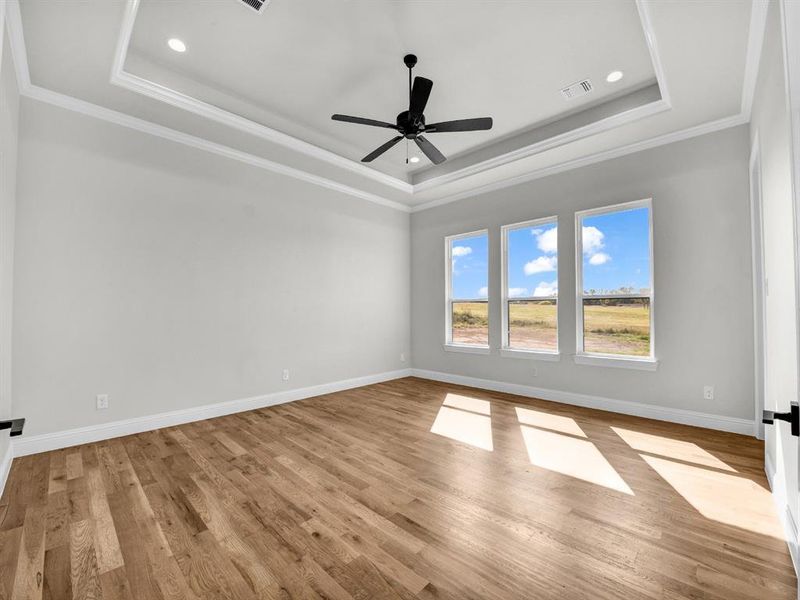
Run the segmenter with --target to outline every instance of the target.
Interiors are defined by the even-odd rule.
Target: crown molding
[[[198,149],[283,175],[397,210],[404,212],[410,212],[409,206],[350,186],[223,145],[135,117],[31,84],[23,93],[26,97],[86,115]]]
[[[411,212],[415,213],[455,202],[475,196],[485,194],[521,184],[541,178],[635,153],[641,151],[711,133],[744,124],[750,120],[739,114],[702,124],[617,148],[611,149],[555,165],[529,172],[519,176],[496,182],[430,201],[420,205],[412,206]]]
[[[671,109],[670,105],[665,101],[661,99],[599,120],[532,144],[463,168],[453,172],[415,184],[414,189],[415,194],[430,190],[483,172],[492,170],[509,163],[529,157],[542,152],[574,142]]]
[[[669,90],[666,77],[658,48],[657,40],[654,31],[649,7],[649,3],[645,0],[636,0],[637,9],[649,52],[651,61],[661,93],[662,100],[669,106],[671,106],[671,102]]]
[[[741,113],[750,119],[757,81],[759,66],[766,26],[768,8],[769,4],[768,0],[753,0],[751,11],[743,85],[743,90],[741,108]]]
[[[322,187],[331,190],[404,212],[410,212],[410,207],[405,204],[295,168],[248,153],[117,111],[100,106],[80,99],[35,85],[31,83],[18,0],[7,0],[8,12],[6,22],[9,34],[9,41],[20,95],[26,97],[118,125],[208,152]]]

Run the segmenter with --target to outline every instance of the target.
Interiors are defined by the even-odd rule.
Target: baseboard
[[[797,527],[789,509],[788,497],[786,492],[785,481],[785,477],[778,477],[776,469],[771,456],[765,452],[765,471],[769,484],[778,517],[781,522],[790,552],[796,575],[800,576],[800,550]],[[798,591],[798,597],[800,597],[800,588]]]
[[[409,376],[412,369],[403,369],[313,386],[272,393],[254,397],[224,402],[123,420],[51,433],[17,438],[12,442],[13,456],[17,457],[74,446],[157,429],[285,403]]]
[[[752,420],[710,414],[682,409],[670,408],[608,398],[597,396],[529,386],[420,369],[412,369],[413,375],[421,378],[525,396],[567,404],[694,426],[754,436],[755,425]]]

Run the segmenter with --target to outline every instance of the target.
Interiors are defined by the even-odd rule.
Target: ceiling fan
[[[397,115],[395,124],[366,118],[337,114],[332,115],[332,120],[392,129],[396,130],[400,134],[378,148],[363,158],[361,162],[371,162],[391,148],[404,138],[413,140],[426,156],[436,165],[443,163],[447,159],[422,133],[457,132],[487,130],[492,129],[493,119],[489,117],[455,120],[426,125],[424,111],[434,83],[430,80],[419,76],[414,78],[412,88],[412,70],[417,62],[417,56],[410,54],[403,57],[409,73],[409,109]]]

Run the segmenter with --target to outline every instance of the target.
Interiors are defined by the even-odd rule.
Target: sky
[[[617,290],[623,287],[633,288],[635,294],[650,287],[649,232],[648,206],[629,210],[583,218],[583,265],[584,291],[595,290]]]
[[[452,298],[457,299],[487,298],[488,274],[488,237],[484,234],[452,241]]]
[[[649,234],[648,207],[583,218],[583,262],[584,290],[611,291],[626,287],[634,288],[636,293],[649,287]],[[508,275],[509,297],[554,297],[558,292],[557,225],[553,222],[508,231]],[[452,251],[453,260],[452,273],[453,299],[487,298],[488,272],[488,240],[486,234],[454,240]]]

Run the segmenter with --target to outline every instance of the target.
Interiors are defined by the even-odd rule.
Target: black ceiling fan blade
[[[405,136],[397,136],[381,146],[363,158],[361,162],[370,162],[381,155],[399,142]]]
[[[483,118],[476,118],[456,120],[443,122],[428,125],[424,128],[426,133],[443,132],[458,132],[471,131],[488,130],[492,128],[493,124],[493,120],[490,116]]]
[[[331,116],[332,120],[352,123],[393,129],[397,129],[397,125],[385,122],[366,118],[339,114],[335,114]]]
[[[414,78],[414,81],[411,93],[409,112],[415,115],[422,115],[428,101],[432,89],[433,83],[431,80],[419,76]]]
[[[436,165],[440,164],[446,161],[446,157],[429,141],[424,136],[419,135],[414,138],[417,145],[428,158]]]

